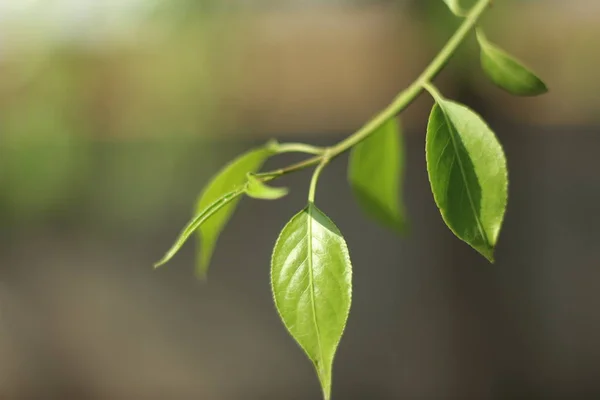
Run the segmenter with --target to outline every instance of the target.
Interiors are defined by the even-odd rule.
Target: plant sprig
[[[406,217],[400,194],[404,170],[404,152],[400,125],[395,118],[426,90],[432,97],[434,104],[428,123],[426,139],[426,163],[433,196],[445,223],[454,234],[492,262],[507,203],[508,174],[504,152],[494,133],[482,118],[468,107],[445,98],[432,83],[467,37],[477,28],[477,37],[481,50],[480,60],[483,70],[493,83],[512,94],[526,96],[538,95],[547,92],[547,86],[529,69],[488,40],[479,24],[481,17],[491,4],[493,0],[480,0],[467,12],[460,5],[458,0],[443,0],[456,16],[464,19],[460,26],[433,60],[413,83],[403,91],[384,109],[361,128],[335,145],[323,148],[301,143],[280,143],[273,141],[239,156],[218,173],[207,186],[197,201],[196,215],[181,233],[174,245],[154,267],[162,266],[173,257],[193,233],[197,232],[200,248],[197,271],[199,276],[205,277],[218,238],[243,195],[262,200],[279,200],[288,193],[288,189],[271,187],[267,183],[288,174],[314,167],[306,207],[290,220],[283,229],[275,245],[271,263],[271,285],[277,309],[286,327],[314,364],[326,400],[330,399],[333,360],[350,311],[352,287],[352,268],[347,246],[339,230],[315,204],[317,184],[321,173],[332,160],[348,151],[352,151],[348,171],[348,179],[359,204],[371,218],[398,232],[405,232]],[[277,154],[297,152],[311,156],[297,163],[271,171],[259,172],[265,161]]]

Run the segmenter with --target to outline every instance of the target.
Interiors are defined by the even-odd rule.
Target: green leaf
[[[227,193],[216,200],[204,209],[199,212],[186,226],[180,234],[174,245],[171,248],[160,261],[155,264],[155,268],[158,268],[166,263],[178,252],[189,237],[210,218],[223,208],[236,199],[244,193],[244,188],[240,186],[237,190]]]
[[[458,16],[464,16],[465,12],[460,5],[460,1],[458,0],[443,0],[451,11],[454,14]]]
[[[391,118],[375,132],[366,139],[353,148],[350,158],[349,167],[349,181],[359,204],[367,214],[385,226],[400,232],[405,231],[405,214],[400,195],[402,183],[404,163],[404,149],[399,125],[396,118]]]
[[[494,262],[494,250],[501,227],[506,207],[508,186],[506,160],[500,144],[494,134],[480,116],[463,105],[447,100],[434,92],[437,104],[433,108],[428,124],[426,140],[426,156],[428,173],[433,195],[445,222],[455,235],[473,247],[490,261]]]
[[[477,30],[477,37],[481,50],[481,64],[483,69],[486,74],[496,85],[512,94],[522,96],[535,96],[548,92],[547,85],[530,70],[524,66],[517,60],[489,41],[481,30]]]
[[[337,227],[314,204],[310,203],[307,207],[292,218],[280,234],[274,249],[271,270],[271,281],[276,307],[287,329],[306,353],[315,366],[326,400],[330,399],[332,368],[334,356],[345,327],[351,305],[351,285],[352,269],[346,244]]]
[[[276,153],[277,142],[269,142],[263,147],[249,151],[235,159],[221,170],[206,187],[197,202],[196,211],[199,213],[223,195],[247,183],[247,174],[257,172],[268,158]],[[200,226],[198,238],[200,247],[197,269],[199,276],[205,276],[219,236],[235,210],[239,201],[238,198],[218,210],[213,216]]]
[[[250,172],[247,176],[246,194],[250,197],[257,199],[268,200],[276,200],[281,198],[285,196],[289,193],[289,189],[280,187],[272,187],[265,184],[258,178]]]

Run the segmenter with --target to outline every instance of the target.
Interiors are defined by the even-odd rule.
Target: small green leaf
[[[350,158],[349,167],[349,181],[359,204],[367,214],[385,226],[400,232],[405,231],[405,214],[400,195],[402,183],[404,163],[404,148],[399,125],[396,118],[391,118],[375,132],[362,142],[353,148]]]
[[[458,16],[464,16],[465,12],[460,5],[460,1],[458,0],[443,0],[451,11],[454,14]]]
[[[479,115],[462,105],[445,99],[434,92],[437,104],[434,105],[428,124],[426,140],[426,156],[428,173],[433,195],[445,222],[455,235],[473,247],[490,261],[494,261],[494,250],[501,227],[506,207],[508,186],[506,160],[502,148],[495,135]]]
[[[276,307],[287,329],[306,353],[315,366],[322,388],[325,400],[330,400],[332,368],[334,356],[346,324],[351,304],[351,287],[352,269],[346,244],[337,227],[314,204],[310,203],[307,207],[291,219],[280,234],[274,249],[271,268],[271,281]]]
[[[281,187],[272,187],[265,184],[258,178],[250,172],[247,176],[246,194],[250,197],[257,199],[268,200],[276,200],[281,198],[285,196],[289,193],[289,189]]]
[[[196,211],[200,212],[217,199],[231,191],[246,184],[248,173],[253,173],[259,170],[265,161],[276,152],[275,147],[275,142],[270,142],[264,147],[252,150],[238,157],[220,171],[207,186],[197,202]],[[200,276],[205,276],[219,236],[221,232],[235,210],[240,198],[238,198],[224,206],[200,227],[198,237],[199,239],[200,251],[198,259],[197,271]]]
[[[488,41],[482,30],[477,29],[477,38],[481,48],[481,64],[483,69],[486,74],[496,85],[512,94],[520,96],[535,96],[548,92],[547,85],[530,70],[524,66],[517,60],[495,45]]]
[[[189,222],[180,234],[174,245],[171,248],[160,261],[155,264],[155,268],[158,268],[168,262],[180,249],[189,237],[210,218],[223,208],[236,199],[245,192],[242,186],[241,188],[225,194],[201,211]]]

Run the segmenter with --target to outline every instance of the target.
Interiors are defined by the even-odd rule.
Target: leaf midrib
[[[491,249],[488,237],[483,228],[483,226],[478,214],[475,209],[474,202],[469,187],[460,153],[459,154],[458,148],[454,134],[453,124],[451,122],[443,105],[439,103],[440,108],[444,117],[445,122],[448,127],[450,134],[452,145],[454,149],[463,181],[465,185],[466,191],[470,206],[476,221],[478,229],[484,241],[487,248]]]
[[[316,334],[318,349],[320,360],[317,364],[318,372],[321,379],[321,370],[323,366],[324,360],[319,328],[317,320],[315,296],[314,290],[313,261],[312,241],[313,237],[312,230],[313,232],[313,217],[314,207],[309,204],[308,211],[308,220],[307,227],[308,239],[307,243],[308,257],[309,282],[311,301],[311,306],[313,318],[313,322]]]

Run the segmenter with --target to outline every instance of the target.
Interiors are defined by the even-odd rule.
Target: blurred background
[[[309,171],[285,178],[293,193],[283,202],[244,201],[220,240],[207,284],[194,278],[194,247],[191,243],[166,267],[155,272],[151,265],[166,251],[190,215],[196,197],[211,175],[233,156],[270,138],[330,145],[350,134],[413,80],[459,24],[439,0],[0,0],[0,399],[319,399],[320,389],[311,365],[284,329],[273,307],[268,278],[270,253],[278,233],[290,217],[305,205]],[[408,152],[405,194],[412,231],[400,239],[363,217],[345,183],[345,156],[335,161],[321,179],[317,202],[347,237],[355,270],[353,310],[334,365],[334,399],[600,399],[600,218],[600,134],[600,3],[596,0],[497,1],[483,21],[490,38],[530,65],[549,84],[550,94],[537,98],[513,98],[487,83],[479,68],[476,43],[469,41],[437,81],[445,94],[471,106],[488,120],[506,147],[511,179],[509,206],[494,267],[458,240],[444,226],[430,194],[424,159],[424,133],[431,100],[423,95],[403,116]],[[279,156],[267,168],[296,161],[296,156]]]

